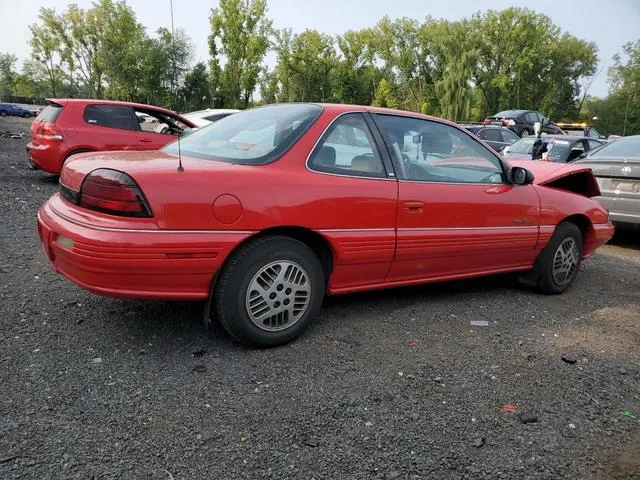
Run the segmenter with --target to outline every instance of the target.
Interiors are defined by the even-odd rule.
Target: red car
[[[606,210],[590,199],[600,192],[589,168],[543,162],[507,163],[481,141],[452,123],[414,113],[358,106],[302,104],[284,104],[251,109],[223,119],[157,151],[81,154],[64,165],[59,189],[38,212],[38,228],[43,248],[55,270],[91,292],[110,296],[135,298],[207,300],[207,315],[216,317],[234,339],[251,346],[272,346],[288,342],[305,330],[320,308],[325,294],[336,294],[509,272],[523,272],[525,279],[544,293],[561,293],[574,281],[581,261],[610,239],[614,231]]]
[[[186,128],[196,127],[193,123],[166,109],[146,105],[124,102],[100,100],[74,99],[49,99],[47,107],[38,114],[32,125],[32,140],[27,146],[28,157],[32,167],[54,174],[59,174],[66,159],[75,154],[84,152],[114,150],[157,150],[173,140]]]

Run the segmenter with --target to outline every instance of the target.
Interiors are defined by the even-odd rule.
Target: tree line
[[[164,27],[150,35],[125,1],[99,0],[86,10],[72,4],[62,12],[43,7],[31,28],[31,57],[24,63],[21,73],[15,72],[16,56],[0,54],[0,93],[6,95],[109,98],[149,103],[183,111],[209,107],[243,109],[260,103],[314,101],[374,105],[422,112],[455,120],[479,120],[502,109],[523,108],[539,110],[555,120],[598,117],[599,129],[605,133],[640,132],[640,81],[640,41],[624,47],[623,56],[617,56],[610,71],[611,93],[605,100],[587,95],[597,72],[598,59],[596,45],[562,31],[548,17],[525,8],[486,11],[458,21],[385,17],[372,27],[332,36],[311,29],[300,32],[275,28],[268,16],[266,0],[222,0],[210,13],[209,62],[193,64],[194,50],[192,39],[180,28],[173,34]],[[268,66],[264,61],[268,52],[275,54],[275,64]]]

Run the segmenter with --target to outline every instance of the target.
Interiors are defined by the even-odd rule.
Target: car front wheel
[[[575,279],[581,263],[583,248],[583,240],[581,231],[574,223],[564,222],[559,224],[550,241],[540,254],[535,266],[538,279],[537,286],[542,293],[551,294],[561,293],[567,289]]]
[[[324,295],[325,277],[319,259],[310,248],[301,242],[287,237],[274,236],[256,239],[233,253],[221,273],[213,295],[216,316],[225,330],[237,341],[245,345],[255,347],[270,347],[284,344],[294,339],[304,332],[320,309]]]

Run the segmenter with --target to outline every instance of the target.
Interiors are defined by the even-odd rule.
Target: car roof
[[[444,119],[416,112],[410,111],[378,107],[358,105],[346,104],[316,103],[314,104],[323,107],[328,112],[336,114],[351,113],[366,112],[416,118],[437,122],[459,127],[457,123]]]
[[[170,113],[174,115],[178,115],[176,112],[160,107],[132,102],[118,101],[114,100],[92,99],[61,98],[58,99],[54,98],[47,98],[47,102],[63,105],[70,104],[76,104],[109,105],[131,106],[130,107],[153,110],[166,113]]]

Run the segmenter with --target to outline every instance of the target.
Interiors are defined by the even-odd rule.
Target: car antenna
[[[175,47],[174,21],[173,10],[173,4],[172,0],[170,0],[171,25],[172,45],[172,62],[173,60],[172,78],[173,96],[176,107],[177,105],[176,99],[177,100],[175,80],[175,56],[176,52]],[[178,148],[178,158],[179,162],[177,170],[180,173],[184,172],[184,168],[182,164],[180,138],[181,136],[179,131],[178,136],[177,142]]]

